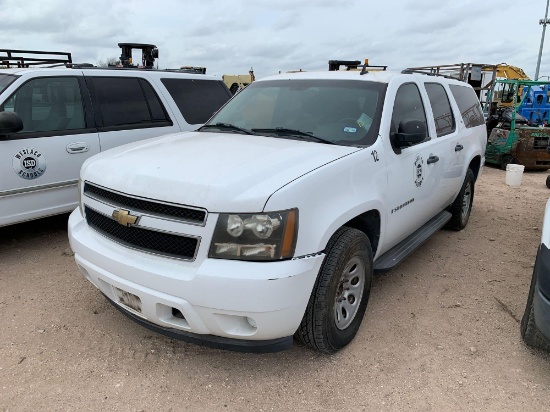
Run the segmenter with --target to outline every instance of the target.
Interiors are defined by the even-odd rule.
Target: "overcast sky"
[[[468,62],[494,64],[503,62],[523,68],[529,76],[534,77],[542,30],[539,20],[544,17],[546,0],[385,0],[246,0],[217,1],[211,0],[94,0],[0,0],[1,19],[0,48],[44,50],[72,52],[73,61],[96,63],[101,60],[120,56],[119,41],[157,44],[160,53],[159,68],[176,68],[184,65],[207,66],[207,73],[216,75],[246,73],[252,66],[258,78],[283,71],[325,69],[329,59],[363,60],[368,57],[371,64],[388,65],[390,69],[402,69],[407,67]],[[539,76],[550,76],[550,38],[547,38]]]

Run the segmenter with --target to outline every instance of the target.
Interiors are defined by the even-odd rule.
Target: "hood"
[[[90,182],[125,193],[152,199],[204,208],[211,212],[261,212],[269,196],[289,182],[315,169],[361,149],[354,147],[348,147],[270,137],[224,133],[190,132],[175,134],[118,147],[92,157],[82,168],[81,177]]]

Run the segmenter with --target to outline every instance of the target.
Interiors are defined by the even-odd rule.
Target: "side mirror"
[[[409,146],[421,142],[425,139],[427,134],[427,130],[425,122],[415,120],[403,119],[399,125],[398,132],[394,134],[394,142],[396,146],[400,148]]]
[[[10,112],[2,111],[0,114],[0,135],[7,135],[21,131],[23,128],[23,123],[21,119],[18,114],[14,112]]]

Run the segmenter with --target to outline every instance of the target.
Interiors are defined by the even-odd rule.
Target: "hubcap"
[[[461,213],[462,221],[465,221],[469,214],[471,202],[472,192],[471,182],[468,182],[465,188],[463,197],[462,208]]]
[[[342,330],[347,328],[353,320],[359,308],[365,284],[365,267],[361,259],[357,257],[353,257],[347,264],[340,277],[334,304],[335,318],[335,322],[338,329]]]

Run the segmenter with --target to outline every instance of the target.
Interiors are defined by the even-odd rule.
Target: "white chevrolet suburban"
[[[458,231],[467,225],[472,205],[475,182],[484,163],[486,133],[482,109],[471,86],[452,79],[409,73],[336,71],[287,73],[256,81],[238,94],[198,131],[173,135],[117,148],[88,160],[81,169],[80,206],[69,218],[69,238],[79,269],[116,308],[143,326],[170,336],[206,345],[246,351],[273,351],[289,348],[295,338],[319,351],[332,354],[347,345],[357,333],[368,302],[374,270],[390,270],[443,225]]]
[[[116,146],[169,133],[193,130],[204,123],[232,96],[222,81],[213,77],[176,71],[103,68],[80,68],[76,65],[71,68],[14,68],[0,70],[0,227],[24,221],[72,211],[77,205],[77,185],[79,172],[84,161],[93,155]],[[103,172],[109,174],[111,169]]]

